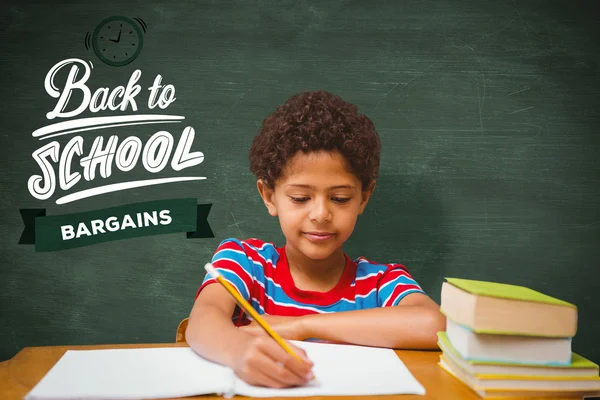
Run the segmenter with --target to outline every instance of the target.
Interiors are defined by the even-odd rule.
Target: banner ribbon
[[[186,232],[186,238],[213,238],[214,234],[207,220],[212,204],[197,204],[196,198],[181,198],[134,203],[120,206],[84,212],[52,216],[46,216],[46,209],[19,209],[25,226],[18,244],[35,244],[35,252],[44,252],[62,250],[87,246],[99,243],[121,240],[129,238]]]

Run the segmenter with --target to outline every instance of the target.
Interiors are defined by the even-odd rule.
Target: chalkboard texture
[[[187,1],[174,2],[23,5],[17,2],[2,7],[0,33],[0,166],[0,360],[8,359],[25,346],[174,341],[177,324],[189,314],[207,262],[221,239],[256,237],[283,245],[278,222],[267,214],[248,168],[248,150],[263,118],[292,95],[304,90],[328,90],[357,105],[375,124],[383,143],[380,178],[372,200],[345,249],[352,258],[362,255],[375,261],[403,263],[437,303],[444,277],[479,279],[524,285],[578,305],[579,327],[572,349],[600,363],[600,208],[600,74],[600,12],[596,1],[453,0],[385,1]],[[27,217],[30,229],[44,218],[110,209],[118,214],[128,205],[183,198],[178,212],[168,215],[179,224],[176,231],[159,231],[161,217],[135,213],[131,222],[115,219],[114,224],[155,224],[129,237],[58,250],[54,239],[32,231],[24,232]],[[85,91],[77,88],[61,110],[59,97],[74,65],[80,78],[87,70],[90,106],[75,110],[86,101]],[[93,194],[95,187],[160,178],[164,183]],[[35,154],[52,165],[55,184],[30,177],[44,174]],[[146,158],[130,165],[126,156],[139,146]],[[171,155],[163,164],[154,151],[171,143]],[[123,150],[109,162],[101,150],[114,145]],[[108,117],[87,131],[83,118]],[[76,119],[81,122],[76,128],[57,123]],[[60,175],[62,158],[72,174]],[[129,91],[129,100],[121,104],[117,95]],[[63,235],[86,234],[74,226]],[[94,154],[93,145],[97,137],[104,139]],[[99,213],[106,228],[110,215]],[[72,158],[62,157],[70,145]]]

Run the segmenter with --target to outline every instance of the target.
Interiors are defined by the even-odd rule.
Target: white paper
[[[425,395],[425,389],[413,376],[393,350],[389,349],[347,345],[303,342],[291,341],[294,345],[303,348],[314,365],[313,370],[317,382],[301,387],[278,389],[252,386],[236,377],[235,386],[235,394],[253,397],[285,397],[308,396],[354,396],[367,395],[410,394]]]
[[[114,399],[145,399],[178,397],[226,392],[230,389],[235,375],[231,369],[209,361],[199,356],[189,347],[165,348],[115,349],[67,351],[42,380],[26,395],[25,400]]]
[[[117,349],[68,351],[24,399],[29,400],[48,400],[153,399],[179,397],[207,394],[234,394],[256,397],[336,396],[402,394],[425,395],[425,389],[412,375],[393,350],[358,346],[292,341],[296,345],[304,349],[314,364],[313,371],[318,381],[302,387],[281,389],[273,389],[249,385],[235,376],[231,369],[204,359],[187,347],[146,348],[142,349]]]

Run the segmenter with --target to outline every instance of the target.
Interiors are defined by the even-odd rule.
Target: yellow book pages
[[[444,278],[451,284],[463,290],[476,295],[534,302],[559,305],[577,308],[575,305],[539,292],[529,288],[522,286],[493,282],[454,278],[449,278]]]
[[[509,335],[526,336],[549,337],[558,337],[553,335],[548,335],[541,333],[536,333],[538,334],[519,332],[507,330],[484,329],[480,328],[476,329],[470,326],[461,325],[466,329],[472,330],[477,333],[486,334]],[[441,306],[440,311],[446,318],[451,318],[445,310]]]
[[[468,363],[474,365],[500,365],[513,366],[517,365],[522,366],[530,366],[538,368],[570,368],[574,369],[579,368],[594,368],[599,369],[598,365],[576,353],[572,352],[571,365],[535,365],[520,363],[509,363],[490,360],[480,361],[464,360]],[[458,357],[462,358],[458,352],[452,346],[445,331],[437,332],[440,347],[447,349]]]
[[[541,376],[519,375],[486,374],[474,374],[474,376],[480,379],[485,380],[531,380],[554,381],[577,381],[575,380],[591,381],[595,380],[600,382],[600,376]]]
[[[445,371],[454,378],[474,391],[482,398],[497,398],[496,395],[500,398],[517,396],[520,398],[525,397],[530,398],[544,396],[544,397],[551,393],[553,397],[570,398],[575,396],[580,399],[584,396],[600,396],[600,391],[589,391],[585,390],[581,391],[557,391],[553,389],[541,390],[525,390],[518,388],[511,388],[499,389],[492,388],[484,389],[470,384],[464,381],[452,370],[450,366],[444,364],[440,356],[440,360],[437,364],[441,369]]]
[[[473,374],[461,369],[462,372],[483,381],[509,380],[518,381],[524,380],[529,381],[596,381],[600,382],[600,376],[538,376],[520,375],[498,374]],[[440,361],[458,368],[460,367],[450,362],[444,354],[440,354]]]

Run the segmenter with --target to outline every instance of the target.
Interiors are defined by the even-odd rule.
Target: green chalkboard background
[[[277,220],[269,217],[256,191],[254,177],[249,173],[247,151],[263,117],[300,90],[328,90],[355,104],[374,121],[382,140],[381,176],[373,198],[346,247],[348,255],[405,264],[428,293],[438,302],[444,276],[492,280],[528,286],[576,304],[579,308],[579,330],[573,342],[574,350],[600,363],[600,164],[600,12],[596,1],[450,0],[384,1],[193,1],[138,5],[64,4],[48,6],[2,5],[0,12],[0,166],[0,359],[8,359],[25,346],[174,341],[177,324],[187,316],[204,273],[202,268],[220,241],[228,237],[255,237],[283,244]],[[204,162],[190,169],[150,174],[140,165],[126,173],[113,168],[112,176],[78,183],[70,192],[124,181],[179,176],[205,176],[205,180],[166,184],[105,194],[59,205],[55,200],[67,193],[59,189],[49,200],[37,200],[26,189],[30,175],[41,173],[31,154],[47,142],[31,136],[33,131],[54,122],[45,118],[57,102],[44,91],[45,74],[57,63],[70,57],[92,62],[90,88],[124,86],[135,69],[141,70],[138,113],[154,113],[144,101],[157,73],[176,88],[176,100],[163,113],[186,117],[180,124],[126,126],[81,133],[87,155],[95,136],[137,136],[144,142],[158,130],[168,130],[177,141],[186,125],[197,132],[191,150],[204,152]],[[208,219],[215,238],[187,239],[185,232],[127,239],[54,252],[36,252],[33,245],[18,244],[23,228],[19,208],[44,208],[48,216],[75,213],[145,201],[189,197],[212,206]],[[120,68],[104,64],[86,44],[86,37],[106,16],[140,17],[145,24],[142,50],[134,61]],[[73,135],[55,137],[63,147]],[[126,115],[130,110],[96,114]],[[79,117],[94,116],[88,110]]]

